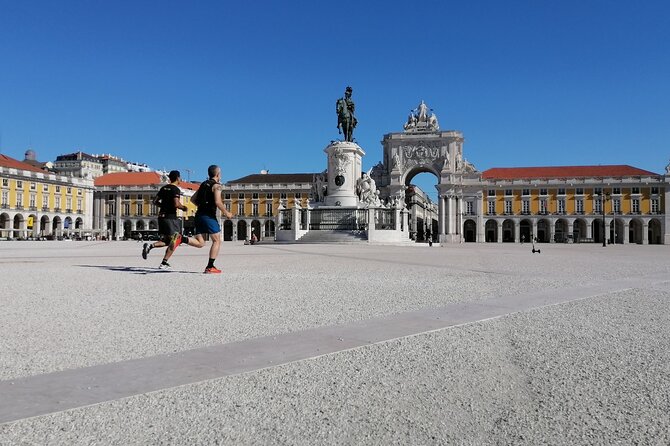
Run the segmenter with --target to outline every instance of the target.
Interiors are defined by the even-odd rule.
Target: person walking
[[[232,218],[233,214],[226,209],[222,201],[220,180],[221,178],[221,168],[215,164],[208,167],[208,180],[204,181],[196,192],[192,197],[191,200],[197,207],[195,218],[195,239],[204,246],[205,242],[204,238],[204,234],[208,234],[212,241],[209,253],[209,260],[204,272],[206,274],[218,274],[222,271],[215,267],[214,263],[219,253],[221,241],[221,229],[216,214],[218,208],[226,218]]]
[[[159,207],[158,222],[159,234],[162,239],[152,244],[144,243],[142,253],[142,257],[146,260],[150,251],[155,248],[167,247],[159,269],[169,269],[171,266],[168,261],[178,246],[183,243],[199,248],[204,247],[204,242],[181,236],[181,221],[177,216],[177,210],[187,211],[189,209],[180,201],[181,189],[178,187],[181,180],[179,171],[173,169],[168,176],[170,183],[161,188],[154,199],[153,203]]]

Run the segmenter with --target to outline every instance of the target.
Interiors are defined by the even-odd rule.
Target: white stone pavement
[[[0,444],[209,444],[217,442],[228,444],[581,444],[617,442],[668,443],[670,426],[670,309],[670,249],[660,246],[542,245],[542,254],[531,255],[529,245],[461,245],[445,248],[350,245],[270,245],[246,246],[225,244],[218,260],[223,276],[201,275],[208,253],[187,247],[177,249],[171,272],[157,272],[160,254],[154,251],[147,262],[139,257],[140,244],[130,242],[0,242],[0,269],[4,281],[0,297],[0,421]]]

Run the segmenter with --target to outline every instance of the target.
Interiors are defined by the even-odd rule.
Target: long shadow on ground
[[[92,268],[103,269],[116,272],[122,272],[134,274],[139,274],[143,275],[152,274],[167,274],[171,273],[186,274],[203,274],[193,271],[182,271],[169,269],[165,270],[160,270],[156,268],[135,267],[127,266],[120,266],[98,265],[76,265],[74,266],[85,268]]]

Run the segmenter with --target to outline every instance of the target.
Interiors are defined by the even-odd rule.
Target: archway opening
[[[246,240],[247,224],[245,220],[239,220],[237,226],[237,239],[240,240]]]
[[[573,224],[573,242],[578,243],[582,242],[583,239],[587,238],[587,225],[584,219],[576,219]]]
[[[526,219],[520,221],[520,240],[522,243],[525,242],[530,242],[532,237],[532,224],[530,220]]]
[[[253,220],[251,224],[251,233],[255,235],[257,240],[261,240],[261,225],[260,221],[256,220]]]
[[[437,186],[439,179],[439,175],[427,166],[416,166],[407,173],[405,177],[405,201],[407,209],[409,213],[409,227],[410,237],[421,242],[430,240],[436,240],[439,236],[439,224],[438,197]]]
[[[511,243],[515,241],[515,229],[514,220],[508,219],[503,222],[502,229],[502,237],[503,235],[502,241],[504,242]]]
[[[661,244],[663,243],[662,239],[661,224],[659,220],[654,218],[649,221],[648,230],[648,244]]]
[[[229,220],[225,220],[223,226],[223,240],[226,241],[232,241],[233,239],[233,222]]]
[[[485,224],[485,242],[497,242],[498,238],[497,223],[494,219],[488,219]]]
[[[630,220],[629,229],[629,243],[636,244],[643,244],[643,225],[641,221],[637,219]]]
[[[476,242],[476,223],[473,219],[469,219],[464,222],[463,234],[464,234],[464,242]]]

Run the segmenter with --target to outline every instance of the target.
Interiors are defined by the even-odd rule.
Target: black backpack
[[[211,187],[215,181],[208,179],[201,184],[198,190],[195,199],[191,201],[198,207],[206,205],[210,202],[206,199],[211,195],[203,191],[204,186]]]

